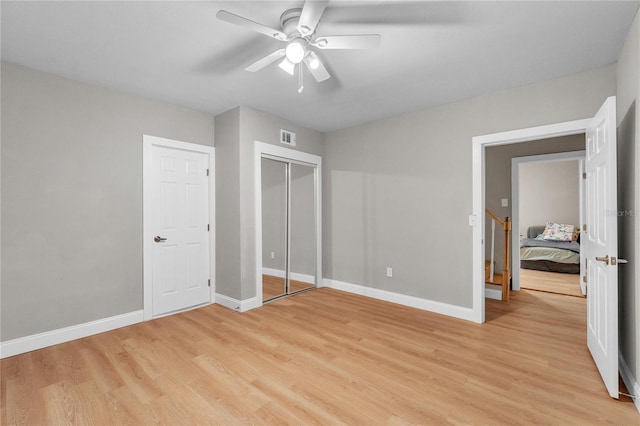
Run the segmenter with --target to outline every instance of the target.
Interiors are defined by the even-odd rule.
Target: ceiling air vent
[[[293,146],[297,145],[296,144],[296,136],[293,132],[282,129],[280,131],[280,141],[281,143]]]

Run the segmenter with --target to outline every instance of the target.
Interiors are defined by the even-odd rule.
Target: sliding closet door
[[[315,287],[316,240],[315,173],[315,167],[297,163],[290,163],[290,222],[289,227],[290,231],[289,266],[289,294],[310,288]]]
[[[267,158],[261,158],[262,201],[262,258],[263,272],[262,276],[263,288],[263,302],[287,294],[287,279],[286,275],[287,265],[287,198],[288,194],[287,179],[288,163]]]

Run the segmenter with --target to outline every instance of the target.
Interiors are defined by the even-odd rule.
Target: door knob
[[[609,265],[609,256],[607,255],[604,257],[595,257],[595,260],[598,261],[603,262],[608,265]]]
[[[625,259],[619,259],[621,258],[615,259],[617,258],[613,257],[611,259],[611,265],[616,266],[614,265],[621,264],[625,264],[629,262]]]
[[[160,242],[168,240],[166,239],[168,238],[164,238],[159,236],[155,236],[154,239],[155,242]]]

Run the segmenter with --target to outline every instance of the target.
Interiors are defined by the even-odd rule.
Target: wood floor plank
[[[534,290],[580,297],[584,297],[580,288],[580,274],[575,274],[559,273],[526,269],[520,268],[520,288],[525,289]]]
[[[532,291],[513,292],[509,303],[486,300],[486,324],[477,324],[331,289],[318,289],[274,302],[243,314],[213,305],[0,360],[0,418],[2,424],[111,424],[448,424],[510,425],[541,424],[565,425],[640,424],[640,416],[629,398],[610,399],[586,347],[586,299]]]

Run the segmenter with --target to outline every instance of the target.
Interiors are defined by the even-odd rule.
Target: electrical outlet
[[[392,277],[393,273],[393,271],[391,267],[387,267],[386,270],[386,276],[388,277]]]
[[[271,251],[270,255],[271,259],[275,259],[275,252]]]
[[[502,197],[501,202],[502,207],[507,207],[509,206],[509,202],[508,198],[503,198]]]

